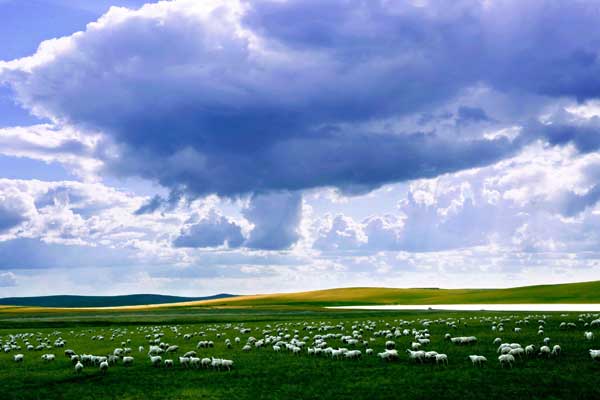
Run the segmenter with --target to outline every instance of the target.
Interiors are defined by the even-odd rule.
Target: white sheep
[[[24,358],[24,355],[22,354],[16,354],[15,356],[14,354],[13,360],[16,362],[23,362]]]
[[[540,348],[539,356],[542,357],[549,357],[551,353],[551,349],[547,346],[545,345],[541,347]]]
[[[561,354],[561,347],[558,345],[554,345],[552,349],[551,354],[554,356],[560,356]]]
[[[535,345],[531,344],[531,345],[526,346],[525,350],[525,354],[528,356],[532,356],[535,352],[535,348],[536,349]]]
[[[586,340],[590,340],[590,341],[594,339],[594,335],[593,332],[589,331],[587,331],[584,333],[584,337]]]
[[[498,357],[501,367],[505,367],[503,366],[507,364],[512,368],[512,363],[516,362],[515,361],[515,359],[513,355],[509,354],[503,354]]]
[[[170,368],[173,367],[174,363],[172,359],[165,359],[164,361],[164,365],[166,368]]]
[[[160,356],[150,356],[150,361],[153,366],[157,367],[161,365],[162,361],[162,357]]]
[[[135,359],[131,356],[126,356],[122,358],[123,364],[125,366],[132,365],[134,360]]]
[[[109,365],[107,361],[102,361],[99,366],[100,371],[104,374],[105,373],[106,373],[109,367]]]
[[[437,365],[441,364],[444,365],[448,365],[448,358],[446,354],[436,354],[435,356],[435,360]]]
[[[593,361],[600,361],[600,350],[594,350],[590,349],[589,351],[590,357],[591,357]]]
[[[47,362],[50,362],[55,360],[55,355],[53,354],[45,354],[41,356],[41,359]]]
[[[468,357],[471,361],[473,366],[483,366],[486,362],[487,364],[487,358],[483,356],[477,355],[469,355]]]
[[[204,367],[208,368],[211,364],[211,359],[209,358],[202,358],[201,361],[201,366]]]
[[[76,374],[77,374],[81,373],[84,367],[82,363],[79,361],[76,362],[74,369]]]
[[[416,362],[423,362],[425,357],[425,352],[423,351],[414,351],[407,349],[406,351],[409,356],[410,359]]]

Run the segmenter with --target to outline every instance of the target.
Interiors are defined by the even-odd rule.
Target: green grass
[[[537,333],[537,316],[518,335],[511,330],[526,313],[454,312],[396,312],[326,311],[315,309],[234,309],[220,310],[182,307],[138,312],[113,312],[4,314],[0,316],[0,336],[6,342],[7,335],[22,332],[40,332],[41,336],[61,336],[68,341],[66,348],[102,355],[109,353],[127,338],[131,339],[136,363],[132,367],[114,366],[103,376],[96,368],[87,367],[81,376],[75,376],[70,362],[62,355],[64,349],[52,349],[58,358],[53,364],[42,363],[40,352],[21,350],[27,359],[19,366],[12,361],[13,353],[0,353],[0,399],[300,399],[421,399],[428,398],[451,399],[600,399],[600,363],[592,362],[587,353],[589,348],[600,348],[600,339],[590,343],[583,340],[584,328],[575,312],[565,316],[547,312],[546,335],[564,348],[561,359],[528,359],[518,363],[512,370],[499,368],[495,347],[491,341],[499,335],[505,341],[539,345],[542,338]],[[294,356],[286,352],[278,354],[267,348],[244,352],[240,349],[249,335],[260,337],[268,325],[300,330],[300,336],[315,334],[302,331],[304,324],[326,323],[333,325],[343,322],[346,334],[350,334],[352,325],[370,320],[377,322],[377,329],[385,329],[387,323],[394,327],[404,320],[420,330],[422,319],[439,320],[449,318],[460,319],[459,328],[451,329],[442,321],[431,324],[432,343],[427,348],[448,354],[451,363],[446,369],[431,365],[413,365],[403,354],[399,362],[387,363],[366,355],[362,360],[335,360],[303,354]],[[142,330],[149,326],[164,325],[164,341],[179,345],[183,351],[194,349],[199,336],[187,342],[166,327],[179,324],[181,333],[203,331],[208,335],[202,338],[215,341],[215,349],[200,349],[199,356],[217,356],[233,359],[236,367],[230,373],[207,370],[185,370],[177,365],[171,370],[151,367],[145,355],[136,352],[138,345],[148,346]],[[443,335],[448,331],[455,335],[476,335],[480,341],[474,346],[456,346],[444,340]],[[481,322],[480,317],[508,318],[502,335],[491,331],[489,322]],[[465,358],[469,354],[482,354],[489,358],[489,366],[479,369],[473,368]],[[216,338],[217,330],[232,339],[240,335],[242,343],[229,350],[223,345],[224,337]],[[577,328],[569,331],[558,329],[561,321],[576,321]],[[412,337],[395,339],[400,351],[408,347]],[[239,324],[252,328],[252,333],[242,335],[232,329]],[[384,346],[385,338],[376,337],[371,346],[379,352]],[[128,332],[111,342],[108,338],[115,329]],[[103,333],[106,341],[91,341],[90,336]],[[327,340],[333,348],[343,344],[338,340]],[[366,332],[364,338],[375,337]]]

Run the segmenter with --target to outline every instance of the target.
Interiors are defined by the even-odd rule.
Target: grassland
[[[241,296],[204,300],[185,301],[168,304],[142,304],[110,308],[115,309],[137,311],[147,309],[181,307],[192,307],[275,308],[289,307],[302,308],[310,308],[332,306],[369,305],[384,305],[403,304],[407,305],[428,304],[515,304],[566,303],[570,304],[585,303],[600,303],[600,281],[578,283],[530,286],[502,289],[453,289],[417,288],[412,289],[367,287],[361,288],[344,288],[291,293]],[[97,311],[101,305],[113,305],[110,300],[94,298],[94,303],[99,307],[91,307],[87,303],[68,308],[56,307],[58,312],[79,312],[80,307],[88,307],[90,311]],[[46,305],[45,301],[37,302],[31,297],[26,308],[5,308],[4,311],[22,312],[51,311],[43,308],[36,308],[36,304]],[[126,300],[119,299],[119,304]]]
[[[103,376],[96,367],[88,366],[80,376],[74,375],[72,363],[62,355],[64,349],[58,348],[41,352],[21,350],[25,357],[23,364],[16,364],[11,360],[14,353],[0,353],[0,399],[278,399],[418,399],[429,398],[452,399],[600,399],[600,363],[593,363],[588,354],[588,348],[600,348],[600,340],[583,341],[584,327],[577,314],[562,315],[547,313],[546,335],[563,347],[561,358],[543,359],[536,357],[520,361],[511,369],[499,367],[493,339],[500,335],[504,341],[540,345],[542,337],[537,334],[539,315],[531,316],[529,324],[521,324],[523,332],[514,334],[513,329],[526,314],[477,312],[466,313],[425,311],[412,312],[325,311],[318,309],[267,309],[263,308],[217,309],[190,307],[172,308],[117,312],[91,311],[65,314],[57,311],[50,313],[0,314],[0,336],[5,342],[10,335],[32,331],[39,337],[67,339],[67,347],[79,353],[108,354],[124,340],[130,339],[135,361],[132,367],[114,366]],[[363,325],[368,321],[375,321],[378,329],[401,326],[423,330],[423,320],[437,321],[428,326],[433,342],[426,348],[448,354],[450,361],[447,367],[412,364],[403,353],[399,361],[386,363],[373,356],[365,356],[359,360],[333,360],[328,357],[309,356],[305,351],[295,356],[288,352],[276,353],[269,347],[245,352],[241,349],[250,335],[260,338],[264,331],[299,332],[300,338],[326,332],[306,331],[305,326],[324,324],[339,327],[328,332],[351,334],[353,325]],[[137,351],[139,345],[148,346],[145,336],[152,326],[160,326],[163,341],[181,346],[181,352],[195,349],[197,340],[214,340],[215,348],[197,350],[200,357],[215,356],[234,360],[235,366],[231,372],[186,369],[176,364],[172,369],[151,367],[146,355]],[[455,335],[476,335],[480,341],[474,346],[456,346],[443,339],[446,331]],[[363,336],[377,352],[382,350],[386,339],[365,330]],[[470,354],[483,354],[490,360],[485,368],[473,368],[465,357]],[[486,318],[504,319],[506,331],[501,334],[491,331],[491,322]],[[401,352],[415,339],[411,335],[394,339]],[[224,344],[224,338],[241,337],[242,341],[229,350]],[[56,353],[57,361],[45,364],[39,357],[46,352]],[[179,334],[205,332],[187,341],[170,329],[177,326]],[[577,327],[570,330],[558,329],[561,321],[575,322]],[[329,339],[328,344],[334,347],[344,346],[339,339]],[[253,329],[249,334],[241,334],[235,329],[243,326]],[[456,329],[447,327],[447,320],[459,321]],[[105,340],[91,340],[91,336],[102,334]]]

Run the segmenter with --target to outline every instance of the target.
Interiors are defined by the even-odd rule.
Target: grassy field
[[[316,309],[216,309],[189,307],[175,307],[145,311],[12,313],[0,312],[0,336],[4,345],[10,340],[10,334],[33,333],[30,343],[38,345],[36,338],[48,338],[51,344],[60,336],[68,342],[65,347],[39,351],[25,351],[22,339],[15,340],[23,349],[0,354],[0,399],[337,399],[421,399],[425,398],[456,399],[589,399],[600,398],[600,363],[590,360],[588,348],[600,348],[600,332],[596,329],[596,339],[590,342],[583,339],[584,323],[595,318],[589,315],[545,313],[545,315],[479,312],[464,313],[423,311],[413,312],[327,311]],[[414,339],[412,335],[393,338],[400,352],[399,361],[385,362],[374,356],[366,356],[364,345],[346,346],[337,338],[327,339],[327,346],[356,348],[364,352],[361,360],[350,360],[308,355],[305,348],[298,356],[286,351],[275,353],[270,345],[245,352],[241,349],[251,335],[260,340],[264,335],[291,334],[297,329],[300,340],[307,335],[306,347],[311,346],[314,335],[331,333],[352,335],[353,330],[363,330],[362,337],[376,353],[382,351],[387,339],[376,335],[376,331],[396,328],[422,330],[424,321],[430,321],[431,343],[424,348],[448,354],[448,367],[411,363],[404,351]],[[181,346],[179,354],[195,349],[198,340],[213,340],[214,348],[197,349],[199,357],[220,357],[233,360],[235,364],[231,372],[208,369],[187,369],[180,366],[176,355],[174,368],[153,368],[148,359],[148,334],[163,332],[162,341]],[[540,345],[543,337],[550,336],[552,345],[560,344],[564,353],[559,357],[545,359],[534,357],[517,361],[513,368],[500,368],[493,339],[498,336],[505,342]],[[117,363],[104,375],[94,366],[86,366],[81,375],[75,375],[72,363],[62,354],[67,347],[81,353],[107,355],[129,338],[135,365],[128,367]],[[443,338],[448,331],[454,336],[477,336],[478,344],[458,347]],[[475,369],[466,358],[470,354],[480,354],[489,358],[488,366]],[[40,358],[43,353],[54,353],[58,357],[54,362],[44,363]],[[539,318],[546,320],[545,335],[537,335]],[[492,324],[504,321],[504,333],[492,332]],[[558,328],[562,321],[575,323],[576,327],[568,330]],[[17,364],[12,359],[17,352],[25,355],[24,363]],[[231,350],[224,345],[226,337],[234,341]],[[185,333],[196,333],[190,341],[183,338]],[[310,327],[335,327],[321,332]],[[240,333],[240,327],[252,329],[249,333]],[[91,340],[96,335],[104,335],[104,340]],[[512,331],[517,325],[523,329],[519,334]],[[529,323],[517,324],[529,315]],[[137,352],[140,345],[145,346],[145,353]],[[457,328],[448,327],[448,322],[456,322]],[[234,342],[235,336],[242,338],[239,344]],[[371,323],[375,324],[372,331],[366,328]]]
[[[181,302],[169,304],[142,304],[111,308],[125,310],[142,310],[158,308],[187,307],[225,307],[280,308],[284,307],[307,308],[330,306],[407,304],[405,305],[428,304],[512,304],[535,303],[600,303],[600,281],[565,284],[529,286],[504,289],[437,289],[431,288],[413,289],[391,288],[344,288],[292,293],[240,296],[207,300]],[[105,305],[126,304],[122,296],[107,297],[85,297],[78,307],[87,307],[95,311],[90,305]],[[28,298],[24,308],[0,308],[7,312],[12,311],[17,313],[38,311],[49,312],[48,308],[38,308],[34,305],[50,305],[45,298]],[[56,307],[58,312],[80,312],[76,308],[77,301],[71,296],[56,296],[60,298],[67,297],[71,308]],[[1,305],[9,302],[0,302]]]

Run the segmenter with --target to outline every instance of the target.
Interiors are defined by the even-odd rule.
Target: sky
[[[249,294],[357,286],[416,287],[504,287],[600,279],[600,4],[594,1],[570,0],[460,0],[452,2],[431,0],[203,0],[175,0],[150,3],[134,0],[0,0],[0,297],[57,294],[95,294],[157,293],[194,296],[222,293]]]

